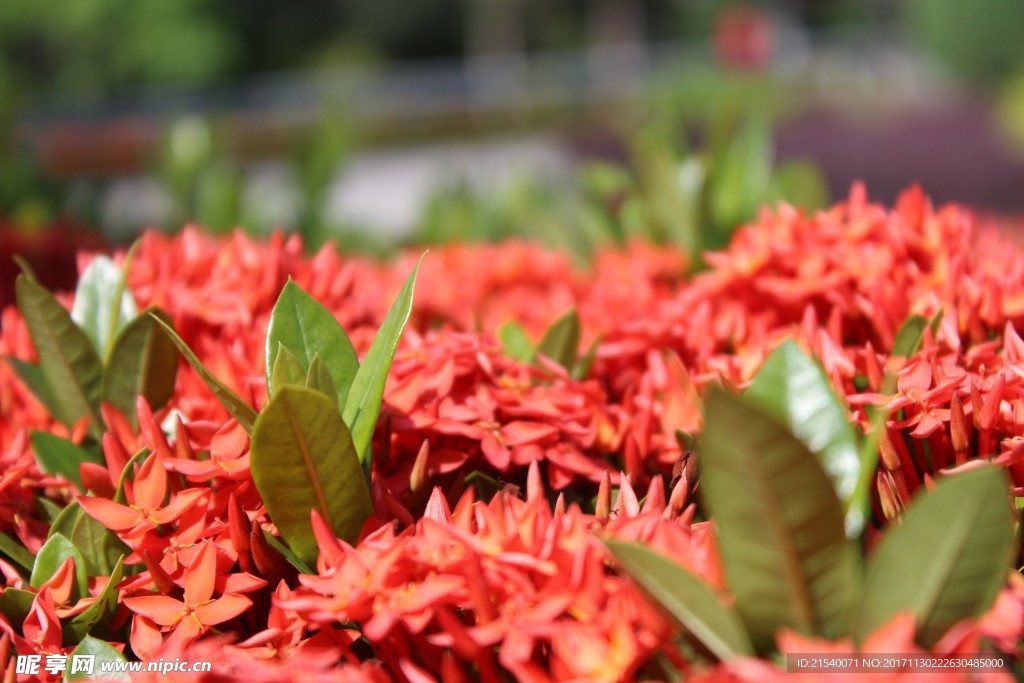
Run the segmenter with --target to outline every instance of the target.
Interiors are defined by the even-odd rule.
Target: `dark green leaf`
[[[525,330],[517,322],[509,321],[499,329],[498,334],[505,355],[520,362],[525,363],[531,362],[535,355],[536,351]]]
[[[160,318],[167,327],[171,325],[170,317],[159,309],[151,307],[132,321],[118,333],[109,354],[109,361],[104,373],[102,391],[103,399],[111,404],[125,416],[133,427],[137,427],[136,401],[138,396],[143,396],[152,409],[158,409],[165,405],[173,395],[178,365],[178,354],[174,342],[154,321]]]
[[[271,397],[276,395],[278,389],[288,386],[304,386],[307,372],[293,353],[279,343],[278,353],[276,353],[272,375],[272,382],[267,386],[272,386]]]
[[[888,532],[869,561],[865,594],[857,621],[855,634],[860,642],[900,612],[910,612],[916,617],[918,642],[926,648],[934,645],[949,628],[964,619],[978,616],[990,608],[1010,569],[1009,561],[1015,542],[1011,515],[1007,505],[1007,481],[1002,472],[992,467],[948,477],[940,481],[934,490],[916,499],[907,511],[902,524]]]
[[[58,410],[56,399],[39,366],[8,356],[3,358],[16,373],[21,381],[33,394],[51,415],[56,415]]]
[[[11,625],[20,630],[21,626],[31,610],[36,594],[27,590],[8,587],[0,596],[0,614],[3,614]]]
[[[829,379],[822,369],[792,341],[786,341],[773,351],[755,377],[745,396],[768,414],[787,426],[821,461],[841,499],[848,500],[856,488],[859,466],[856,437],[845,410],[833,391]],[[857,535],[862,525],[851,526],[849,517],[847,523],[848,532]]]
[[[545,333],[536,351],[556,362],[570,371],[576,364],[581,333],[579,317],[575,310],[571,310],[553,323]]]
[[[852,591],[855,587],[856,568],[844,532],[842,507],[818,458],[784,426],[749,402],[718,389],[708,397],[704,430],[699,450],[701,491],[718,528],[719,547],[729,586],[736,597],[736,606],[759,653],[771,651],[778,628],[788,627],[803,633],[835,637],[843,634]]]
[[[423,257],[411,273],[380,327],[370,348],[354,377],[348,399],[344,402],[343,417],[351,432],[352,439],[361,460],[368,472],[372,439],[381,406],[386,381],[397,346],[410,314],[412,305],[416,278]]]
[[[753,648],[736,611],[723,605],[711,589],[697,577],[671,560],[641,545],[605,539],[605,542],[624,571],[641,586],[647,594],[721,661],[727,661],[738,655],[753,654]]]
[[[103,590],[86,610],[74,617],[63,629],[64,646],[66,647],[79,642],[92,631],[93,627],[100,623],[107,623],[116,615],[118,592],[117,587],[123,576],[123,558],[118,558],[109,575],[109,579]]]
[[[81,553],[69,539],[59,534],[55,534],[49,537],[36,556],[30,579],[30,586],[38,588],[52,577],[66,560],[70,557],[74,558],[76,581],[79,596],[88,596],[88,579],[85,562]]]
[[[213,375],[202,363],[195,354],[180,337],[173,328],[158,317],[151,317],[162,327],[181,353],[204,381],[221,403],[236,420],[245,428],[247,432],[251,432],[258,413],[245,401]]]
[[[41,469],[46,473],[59,475],[73,483],[80,491],[84,492],[79,472],[79,465],[84,462],[103,464],[104,460],[101,454],[89,450],[48,432],[32,431],[30,441],[37,461]]]
[[[95,257],[79,278],[71,314],[71,318],[85,333],[92,342],[100,358],[105,358],[112,339],[111,332],[115,332],[128,324],[136,315],[136,307],[134,299],[129,291],[118,287],[122,280],[122,272],[109,257],[100,255]],[[117,302],[114,298],[120,290],[121,301]]]
[[[55,410],[54,417],[70,428],[85,416],[91,420],[92,433],[96,434],[101,424],[98,412],[102,375],[102,365],[92,343],[83,331],[76,326],[66,309],[44,288],[22,274],[17,280],[16,287],[18,307],[24,318],[40,360],[39,365],[46,383],[50,387]]]
[[[305,386],[315,390],[331,399],[335,404],[336,408],[340,411],[340,406],[336,403],[338,399],[337,391],[334,382],[326,365],[318,355],[314,355],[305,380]]]
[[[17,540],[0,531],[0,552],[21,567],[27,571],[31,571],[35,560],[32,554]]]
[[[64,675],[64,681],[77,680],[93,680],[102,674],[103,680],[118,680],[131,681],[130,674],[123,672],[105,672],[104,663],[125,662],[125,657],[105,641],[91,636],[85,636],[79,644],[72,652],[68,659],[68,665]],[[71,673],[73,660],[76,655],[93,655],[94,668],[92,673],[79,672],[74,674]]]
[[[347,335],[335,318],[330,312],[290,279],[283,289],[273,310],[266,339],[266,369],[269,395],[274,388],[272,374],[280,345],[292,352],[299,361],[304,376],[315,356],[319,356],[327,366],[336,387],[338,405],[345,405],[359,367],[357,355]]]
[[[308,564],[314,565],[318,552],[310,521],[310,511],[315,508],[339,537],[354,544],[365,521],[373,512],[372,502],[349,431],[331,401],[312,389],[285,387],[280,389],[257,419],[251,440],[251,467],[253,479],[272,520],[291,549]]]

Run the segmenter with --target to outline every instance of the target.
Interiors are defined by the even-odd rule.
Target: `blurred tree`
[[[133,0],[78,0],[66,3],[38,2],[34,0],[2,0],[0,8],[0,106],[9,112],[16,105],[44,95],[63,94],[80,99],[100,97],[115,88],[155,81],[205,80],[224,73],[238,61],[240,47],[231,30],[212,13],[210,3],[199,0],[176,0],[172,2],[137,2]]]

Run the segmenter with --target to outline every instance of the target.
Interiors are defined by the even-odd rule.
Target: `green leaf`
[[[78,520],[79,516],[84,513],[81,507],[76,501],[66,506],[58,516],[52,523],[47,535],[47,538],[60,534],[67,538],[71,538],[75,524]]]
[[[305,386],[325,395],[335,403],[335,407],[340,411],[340,405],[337,404],[338,396],[334,382],[326,365],[318,355],[314,355],[305,380]]]
[[[35,560],[32,554],[22,545],[20,541],[13,538],[5,533],[0,532],[0,552],[21,567],[27,571],[31,571]]]
[[[859,470],[859,460],[856,437],[845,410],[833,391],[829,379],[822,369],[792,341],[786,341],[774,350],[758,372],[746,393],[745,397],[788,428],[818,457],[832,481],[838,496],[845,501],[851,497],[856,487]]]
[[[509,321],[499,329],[498,334],[505,355],[522,363],[529,363],[534,358],[536,351],[526,332],[523,327],[514,321]]]
[[[103,376],[102,397],[125,415],[132,427],[137,427],[136,400],[138,396],[143,396],[154,411],[165,405],[173,395],[178,365],[178,355],[174,342],[153,320],[160,319],[167,327],[172,324],[169,315],[152,306],[132,321],[118,333],[109,354],[109,360]]]
[[[771,136],[767,126],[757,121],[749,121],[726,144],[713,160],[711,182],[707,189],[710,213],[717,240],[706,246],[716,247],[726,242],[730,234],[741,224],[753,218],[757,209],[765,198],[770,183],[773,157]]]
[[[272,384],[271,397],[276,395],[278,389],[288,386],[304,386],[307,372],[293,353],[279,343],[272,374]]]
[[[82,330],[78,328],[62,305],[46,289],[21,274],[16,281],[16,294],[18,307],[24,318],[40,361],[39,366],[53,399],[54,417],[70,428],[85,416],[92,421],[92,431],[95,436],[101,424],[98,411],[102,376],[102,366],[93,344]]]
[[[331,401],[314,390],[295,387],[282,387],[261,413],[254,426],[251,443],[251,468],[253,479],[272,520],[291,549],[308,564],[313,565],[319,552],[310,521],[310,511],[315,508],[338,536],[351,543],[355,542],[364,523],[373,511],[372,502],[349,431]]]
[[[109,579],[103,590],[86,610],[74,617],[63,629],[64,646],[66,647],[79,642],[92,631],[93,627],[100,623],[108,623],[116,614],[118,603],[118,592],[117,587],[123,576],[123,557],[117,559],[116,563],[109,574]]]
[[[624,571],[634,580],[666,611],[713,654],[722,661],[728,661],[736,656],[753,654],[753,648],[736,611],[723,605],[713,591],[700,579],[668,558],[641,545],[607,539],[605,542]]]
[[[386,381],[397,346],[410,314],[413,301],[415,283],[422,256],[406,282],[377,332],[373,342],[355,376],[347,399],[344,403],[343,417],[351,432],[353,442],[365,469],[369,471],[371,443],[382,401]]]
[[[900,328],[897,334],[894,342],[892,356],[909,357],[917,353],[923,340],[924,331],[928,326],[928,321],[923,317],[919,315],[911,315],[903,324]]]
[[[918,627],[917,640],[924,647],[932,647],[950,627],[964,619],[980,615],[990,608],[1005,580],[1015,542],[1011,515],[1006,504],[1007,482],[1002,472],[992,467],[955,475],[941,480],[933,491],[916,499],[907,511],[902,524],[887,533],[870,559],[864,597],[856,624],[855,635],[860,643],[899,612],[913,613]]]
[[[597,336],[590,345],[582,358],[576,363],[572,369],[571,376],[575,379],[579,381],[586,379],[596,358],[596,355],[601,339]]]
[[[76,546],[67,538],[59,534],[55,534],[49,537],[36,556],[29,582],[33,588],[38,588],[52,577],[68,557],[74,558],[76,581],[79,596],[88,596],[88,579],[85,560]]]
[[[134,258],[141,243],[141,238],[130,246],[124,258],[113,294],[109,330],[106,338],[113,340],[123,325],[121,320],[130,320],[135,317],[136,305],[132,294],[128,289],[127,281]],[[102,358],[105,366],[109,361],[111,348],[107,348],[107,354]],[[123,309],[124,304],[130,301],[132,305],[130,309]]]
[[[79,644],[72,652],[68,659],[68,665],[64,675],[64,681],[79,680],[119,680],[130,681],[131,677],[125,672],[107,671],[104,666],[105,662],[109,668],[110,663],[119,662],[126,662],[126,658],[106,641],[86,635]],[[90,655],[94,657],[94,667],[92,673],[79,672],[72,675],[72,662],[76,655]]]
[[[20,630],[21,626],[31,610],[36,593],[26,590],[7,587],[0,596],[0,614],[3,614],[11,625]]]
[[[56,415],[58,410],[56,399],[39,366],[21,360],[10,356],[5,356],[4,359],[14,371],[22,382],[33,394],[51,415]]]
[[[545,333],[537,348],[537,352],[553,360],[566,369],[571,370],[576,364],[580,339],[580,322],[577,312],[573,309],[566,313],[552,324]]]
[[[122,272],[109,257],[98,255],[86,268],[79,279],[71,312],[71,318],[85,333],[92,342],[100,358],[106,357],[108,346],[113,340],[112,334],[125,326],[136,316],[136,305],[132,294],[122,287]],[[114,299],[120,291],[120,301]]]
[[[48,432],[33,431],[30,438],[30,442],[40,468],[46,473],[60,475],[74,484],[80,491],[84,492],[84,488],[80,478],[79,465],[84,462],[103,464],[104,460],[101,454],[89,450]]]
[[[304,574],[311,575],[316,573],[312,568],[275,536],[271,534],[264,529],[261,529],[263,535],[269,546],[280,554],[295,568],[300,572]]]
[[[86,570],[89,576],[109,575],[121,557],[131,554],[131,549],[114,533],[92,517],[84,512],[77,517],[72,527],[70,539],[82,554],[85,561]]]
[[[717,389],[707,399],[704,431],[699,449],[702,495],[717,525],[720,551],[729,587],[736,597],[736,606],[759,653],[771,652],[778,629],[786,626],[800,632],[834,638],[843,633],[857,571],[844,532],[842,507],[818,458],[784,426],[747,401]]]
[[[283,289],[274,307],[268,329],[266,344],[266,369],[269,395],[273,390],[273,373],[279,346],[286,348],[296,356],[304,374],[315,356],[319,356],[327,366],[336,387],[338,405],[345,405],[350,390],[359,368],[357,355],[345,331],[330,312],[290,279]]]
[[[251,432],[258,413],[243,399],[236,394],[209,371],[176,332],[173,327],[157,316],[151,316],[164,330],[181,353],[204,381],[221,403],[236,420],[245,428],[247,432]]]
[[[43,497],[39,497],[35,500],[39,516],[45,521],[52,523],[60,516],[65,508],[59,505],[50,499]]]

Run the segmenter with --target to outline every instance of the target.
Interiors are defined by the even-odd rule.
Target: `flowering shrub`
[[[169,674],[192,680],[662,680],[677,673],[719,680],[759,680],[784,674],[761,655],[815,651],[1019,652],[1024,632],[1024,587],[1020,578],[1008,503],[1024,495],[1024,257],[996,222],[955,206],[934,209],[919,189],[908,190],[892,210],[871,204],[857,186],[845,203],[809,216],[784,205],[737,232],[727,250],[706,255],[708,269],[693,273],[684,254],[643,244],[597,254],[589,268],[576,267],[563,255],[524,243],[440,247],[425,257],[403,253],[387,264],[341,256],[330,246],[305,259],[297,239],[212,238],[191,227],[175,238],[149,232],[129,254],[79,257],[82,272],[75,296],[50,295],[26,273],[18,283],[19,309],[4,310],[0,335],[0,572],[0,667],[15,680],[57,680],[62,672],[17,673],[8,655],[98,652],[102,658],[212,660],[212,674]],[[814,600],[753,614],[748,591],[780,562],[805,562],[803,551],[784,554],[800,524],[784,524],[749,557],[759,571],[737,569],[737,539],[758,529],[735,526],[740,503],[770,500],[789,485],[794,504],[827,511],[828,526],[813,538],[840,567],[850,534],[867,548],[867,587],[891,600],[848,599],[863,613],[851,631],[837,606]],[[943,572],[929,603],[885,588],[892,546],[908,543],[936,554],[917,559]],[[710,606],[694,620],[692,604],[681,612],[645,573],[659,565]],[[758,423],[796,459],[791,479],[757,474],[773,456],[756,437]],[[984,535],[961,522],[935,546],[919,541],[959,518],[988,521]],[[709,646],[706,615],[722,613],[730,635]],[[787,577],[796,594],[817,589],[804,571]],[[957,560],[977,556],[973,575]]]

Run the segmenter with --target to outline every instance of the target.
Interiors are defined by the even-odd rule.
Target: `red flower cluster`
[[[856,424],[869,426],[867,406],[884,405],[891,413],[883,436],[875,502],[878,520],[898,517],[914,492],[938,473],[990,458],[1008,469],[1017,496],[1024,496],[1024,339],[1024,254],[993,224],[955,206],[935,210],[917,188],[906,192],[892,212],[868,202],[857,186],[848,201],[811,217],[785,206],[739,231],[727,251],[707,255],[709,270],[689,276],[681,253],[644,245],[598,254],[590,269],[575,268],[567,257],[527,244],[441,247],[422,265],[412,318],[393,365],[373,449],[374,513],[354,547],[339,541],[314,517],[321,558],[313,573],[299,575],[273,546],[275,530],[249,475],[249,440],[190,367],[181,368],[171,405],[155,414],[139,402],[139,434],[115,410],[105,405],[104,464],[83,464],[81,508],[126,543],[131,572],[118,586],[113,630],[130,622],[129,647],[138,656],[215,661],[210,681],[429,680],[622,680],[659,675],[656,654],[687,670],[669,622],[628,581],[611,572],[600,535],[646,541],[724,591],[711,526],[694,521],[686,476],[670,490],[665,483],[681,453],[675,430],[700,432],[702,393],[712,383],[744,387],[780,340],[794,339],[821,360]],[[417,255],[403,253],[392,265],[341,256],[329,246],[307,260],[297,239],[276,235],[264,244],[240,235],[221,241],[191,228],[176,237],[147,233],[131,267],[130,286],[140,306],[160,305],[209,370],[256,407],[265,403],[264,339],[272,307],[288,276],[332,311],[363,354]],[[37,469],[25,430],[47,430],[81,442],[87,431],[56,425],[5,364],[0,365],[0,529],[35,554],[48,535],[36,498],[71,501],[74,487]],[[87,609],[106,586],[97,579],[75,600],[73,561],[40,587],[29,587],[14,566],[0,559],[6,588],[33,592],[32,608],[21,624],[0,616],[0,668],[5,647],[42,654],[67,653],[59,620]],[[595,363],[582,381],[543,356],[533,365],[506,356],[496,334],[501,324],[517,320],[536,341],[551,322],[572,307],[580,314],[583,349],[597,341]],[[981,635],[1012,647],[1024,633],[1024,590],[1014,583],[986,618],[966,625],[941,645],[954,652]],[[910,359],[891,355],[899,327],[911,313],[930,317],[942,315]],[[19,314],[3,311],[0,354],[31,361],[36,354]],[[746,680],[778,673],[767,663],[745,662],[703,673]],[[847,648],[779,634],[783,652]],[[906,625],[899,621],[877,636],[886,647],[909,649]],[[142,446],[152,452],[117,497],[121,473]],[[501,492],[481,501],[477,486],[488,476]],[[886,373],[898,375],[894,394],[886,393]]]

